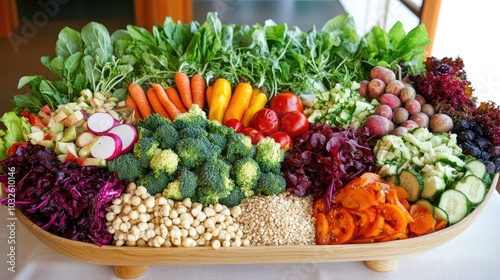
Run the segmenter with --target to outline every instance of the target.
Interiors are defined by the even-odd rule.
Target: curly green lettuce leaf
[[[24,135],[29,133],[31,129],[31,126],[27,120],[22,116],[18,116],[15,112],[11,111],[6,113],[0,118],[0,122],[4,123],[6,130],[0,129],[0,160],[7,158],[6,153],[13,143],[18,142],[25,142]]]

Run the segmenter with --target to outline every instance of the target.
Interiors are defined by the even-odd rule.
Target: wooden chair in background
[[[134,0],[135,25],[151,30],[152,26],[158,24],[163,24],[166,17],[169,16],[175,21],[180,21],[183,23],[191,22],[193,18],[192,0]]]

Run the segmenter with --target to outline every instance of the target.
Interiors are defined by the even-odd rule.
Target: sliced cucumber
[[[465,168],[466,166],[467,170],[466,174],[469,173],[470,173],[478,177],[479,178],[484,178],[485,174],[487,173],[486,166],[482,161],[476,159],[466,163]]]
[[[485,196],[487,192],[487,188],[482,179],[476,176],[471,174],[466,176],[461,179],[455,184],[454,189],[458,190],[465,194],[468,199],[473,205],[477,205],[483,201]]]
[[[448,214],[444,210],[437,206],[434,206],[434,218],[437,220],[442,220],[448,223],[449,223],[449,221]]]
[[[443,178],[436,176],[429,176],[431,177],[424,178],[424,183],[423,190],[421,194],[421,197],[427,199],[432,199],[436,197],[444,190],[446,186],[444,181]]]
[[[465,195],[461,191],[454,189],[449,189],[444,191],[439,200],[438,207],[445,211],[448,216],[448,220],[449,224],[454,224],[460,221],[468,215],[471,209],[471,205],[469,201]]]
[[[413,202],[417,201],[420,197],[423,190],[424,182],[422,176],[417,172],[413,170],[409,169],[404,169],[399,173],[400,186],[404,188],[409,195],[407,199],[408,201]]]
[[[425,199],[420,199],[416,201],[415,204],[418,204],[425,207],[427,209],[434,215],[434,207],[431,202]]]
[[[400,180],[398,175],[397,174],[393,174],[386,178],[386,181],[395,185],[399,186],[400,184]]]
[[[457,156],[447,153],[436,153],[435,157],[436,161],[440,161],[444,163],[448,164],[456,168],[462,168],[465,166],[465,162]]]

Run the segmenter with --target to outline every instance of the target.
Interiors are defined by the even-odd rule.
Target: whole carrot
[[[171,87],[169,87],[165,89],[165,91],[166,93],[171,102],[178,108],[181,113],[187,112],[187,110],[182,101],[178,92],[175,88]]]
[[[135,103],[134,99],[130,96],[125,100],[125,104],[131,108],[132,109],[134,113],[134,117],[136,121],[141,120],[142,118],[142,117],[136,103]]]
[[[188,109],[191,107],[192,103],[192,97],[190,84],[190,80],[186,73],[178,71],[175,75],[174,78],[175,83],[180,96],[183,103],[186,108]]]
[[[191,86],[192,102],[197,105],[202,109],[204,108],[205,100],[205,96],[206,84],[203,78],[200,74],[194,74],[191,78]]]
[[[146,91],[147,97],[154,111],[159,114],[168,119],[172,120],[170,116],[165,108],[160,101],[157,95],[157,93],[155,89],[151,87]]]
[[[206,102],[209,109],[211,107],[211,103],[213,91],[214,85],[213,87],[213,83],[212,85],[208,86],[206,90]]]
[[[130,95],[133,99],[137,105],[137,107],[142,117],[142,118],[146,118],[151,115],[152,111],[151,107],[149,103],[145,92],[139,83],[132,83],[128,85],[128,90]]]
[[[181,113],[177,107],[174,104],[168,97],[165,90],[160,84],[154,83],[152,85],[156,92],[159,100],[166,110],[172,119],[172,120],[176,118],[176,116],[180,114]]]

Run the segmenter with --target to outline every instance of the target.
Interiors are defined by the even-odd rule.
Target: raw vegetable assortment
[[[16,166],[16,206],[38,225],[54,234],[99,245],[167,247],[174,246],[205,246],[218,247],[299,244],[336,244],[378,242],[420,236],[459,222],[483,201],[500,162],[499,107],[491,102],[476,105],[461,59],[425,57],[425,47],[429,42],[424,26],[420,25],[406,33],[398,22],[387,32],[376,26],[364,36],[358,36],[351,16],[347,14],[333,18],[320,29],[304,31],[268,20],[262,25],[222,24],[215,13],[209,13],[205,22],[180,23],[168,18],[150,31],[131,25],[110,35],[103,25],[91,22],[79,32],[68,27],[61,30],[56,45],[55,57],[45,56],[41,61],[58,78],[54,81],[38,75],[21,77],[19,87],[29,85],[31,92],[13,97],[16,109],[0,118],[7,128],[0,131],[0,156],[3,170]]]

